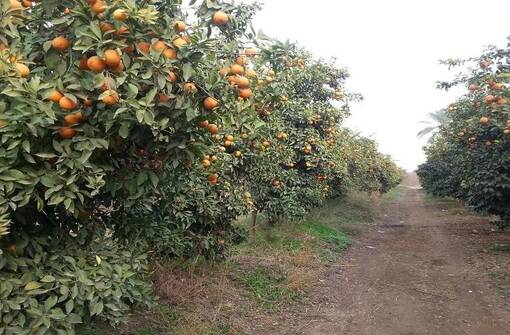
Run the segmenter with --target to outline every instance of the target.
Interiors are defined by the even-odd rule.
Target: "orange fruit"
[[[99,25],[101,32],[105,33],[110,31],[114,31],[115,29],[113,25],[107,22],[102,21],[102,22],[99,23]]]
[[[489,122],[489,118],[485,116],[484,116],[480,118],[480,123],[483,125],[487,125]]]
[[[244,72],[246,72],[246,76],[249,78],[253,78],[257,76],[256,72],[252,69],[248,69]]]
[[[138,50],[144,53],[149,53],[150,49],[150,44],[147,42],[142,41],[137,43]]]
[[[211,164],[210,160],[206,159],[202,160],[202,166],[205,168],[209,167]]]
[[[100,57],[96,56],[91,56],[87,61],[87,65],[90,70],[96,73],[99,73],[105,70],[106,65],[104,62]]]
[[[198,124],[198,127],[201,128],[207,128],[209,124],[210,123],[206,120],[202,121],[201,120]]]
[[[237,158],[241,157],[242,154],[241,151],[238,150],[234,152],[234,156]]]
[[[236,75],[240,75],[244,74],[244,67],[238,64],[233,64],[230,68],[230,73]]]
[[[30,0],[22,0],[22,6],[26,8],[31,7],[33,2]]]
[[[183,85],[183,89],[186,94],[194,93],[198,90],[197,89],[194,83],[188,82]]]
[[[20,75],[20,76],[24,78],[29,76],[30,75],[30,71],[29,67],[24,64],[20,63],[15,63],[15,66],[17,71]]]
[[[80,123],[83,119],[83,116],[81,112],[77,112],[75,113],[71,113],[66,115],[64,118],[66,125],[72,125]]]
[[[168,59],[175,59],[177,58],[177,54],[175,50],[171,48],[168,48],[163,51],[163,56]]]
[[[499,105],[506,105],[508,102],[509,101],[505,98],[500,98],[495,102]]]
[[[127,14],[126,10],[122,9],[116,9],[113,13],[113,18],[116,20],[120,21],[124,21],[128,18],[128,14]]]
[[[158,96],[158,101],[164,103],[164,102],[168,102],[170,99],[170,97],[168,95],[161,93]]]
[[[117,67],[120,63],[121,62],[121,58],[117,50],[111,49],[109,49],[104,52],[104,61],[108,67],[114,68]]]
[[[488,95],[484,97],[484,101],[486,104],[490,104],[494,102],[497,99],[492,95]]]
[[[93,105],[93,101],[92,100],[87,98],[87,99],[84,100],[83,105],[87,107],[91,107]]]
[[[75,136],[76,134],[76,130],[70,127],[60,127],[58,131],[60,136],[65,139],[69,139]]]
[[[10,0],[10,3],[9,10],[22,9],[23,7],[20,1],[14,0]]]
[[[64,14],[69,14],[71,11],[71,9],[67,7],[64,9]]]
[[[247,88],[250,86],[250,82],[249,79],[243,76],[236,76],[234,79],[235,84],[240,88]]]
[[[54,38],[52,41],[52,47],[56,50],[61,52],[66,50],[69,48],[70,44],[69,40],[66,38],[62,36],[61,36]]]
[[[208,110],[212,110],[218,106],[219,104],[217,100],[212,97],[206,97],[208,98],[204,99],[203,104],[204,108]]]
[[[168,48],[167,44],[164,42],[159,40],[159,41],[154,42],[152,45],[152,47],[155,51],[160,52],[161,52]]]
[[[217,11],[213,14],[212,19],[213,24],[220,26],[228,23],[229,19],[228,15],[225,12],[221,11]]]
[[[178,78],[176,74],[174,73],[176,72],[171,71],[170,73],[169,71],[169,76],[168,76],[170,81],[173,83],[175,83],[176,82]]]
[[[127,53],[131,53],[134,52],[135,48],[134,45],[129,45],[122,50]]]
[[[172,41],[173,46],[176,46],[174,47],[179,48],[183,46],[188,44],[188,42],[184,39],[180,37],[176,38]]]
[[[207,128],[210,134],[217,134],[219,130],[217,125],[215,124],[208,124]]]
[[[122,26],[114,33],[117,35],[127,34],[129,31],[128,27],[124,26]]]
[[[218,72],[220,76],[224,77],[229,74],[230,70],[230,68],[226,67],[222,68],[218,71]]]
[[[246,48],[244,52],[244,54],[248,57],[252,57],[256,55],[257,53],[256,49],[254,48]]]
[[[186,28],[186,23],[182,21],[176,21],[174,25],[175,30],[178,32],[184,32]]]
[[[60,108],[67,110],[72,110],[76,108],[77,106],[77,105],[74,101],[69,98],[65,96],[62,96],[58,101]]]
[[[107,90],[108,94],[104,96],[103,95],[102,101],[105,105],[110,106],[117,104],[119,100],[119,96],[117,92],[113,90]]]
[[[63,96],[63,94],[57,90],[53,90],[48,96],[48,100],[52,101],[53,102],[58,103],[59,101]]]
[[[252,95],[253,94],[251,89],[249,88],[243,88],[245,89],[240,89],[238,92],[238,96],[244,99],[247,99],[251,97]]]
[[[79,69],[84,70],[90,70],[87,64],[88,59],[85,57],[84,57],[80,59],[79,64]]]
[[[118,65],[113,68],[112,67],[112,72],[117,73],[121,73],[125,69],[124,65],[122,61],[120,61]]]
[[[218,180],[218,175],[216,174],[212,174],[208,176],[208,180],[211,185],[216,185]]]
[[[98,14],[103,13],[106,9],[106,5],[104,1],[100,0],[96,0],[91,6],[91,10],[96,14]]]
[[[236,58],[235,63],[239,65],[244,66],[247,64],[247,60],[246,56],[242,55]]]

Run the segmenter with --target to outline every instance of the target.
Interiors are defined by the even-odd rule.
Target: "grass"
[[[373,199],[362,193],[328,201],[322,208],[313,211],[299,222],[286,222],[274,225],[267,225],[263,216],[259,215],[254,239],[241,244],[234,248],[232,257],[223,264],[172,261],[158,269],[155,278],[155,284],[162,295],[162,304],[153,310],[136,312],[129,325],[123,329],[122,334],[139,335],[225,335],[242,334],[242,322],[249,323],[253,315],[261,312],[276,312],[288,304],[302,299],[307,289],[313,285],[328,263],[333,261],[352,243],[352,239],[363,231],[365,226],[374,221]],[[97,326],[79,330],[78,335],[116,335],[121,333],[104,326]],[[251,217],[240,218],[238,225],[247,226]],[[395,199],[401,195],[399,190],[386,197]],[[236,324],[230,324],[228,320],[235,320]]]
[[[255,299],[264,309],[271,311],[285,303],[291,300],[297,300],[302,297],[302,293],[296,290],[291,289],[285,286],[285,282],[287,278],[286,274],[281,272],[279,273],[271,269],[264,267],[255,267],[257,268],[246,270],[241,272],[238,278],[238,281],[247,288],[247,295]]]

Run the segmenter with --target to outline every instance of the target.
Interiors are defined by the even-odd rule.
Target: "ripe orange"
[[[509,101],[505,98],[499,98],[496,102],[498,105],[503,106],[501,105],[506,105],[508,102]]]
[[[124,52],[129,54],[133,52],[134,52],[135,48],[134,45],[130,44],[132,45],[129,45],[123,49]]]
[[[66,115],[64,118],[66,125],[71,126],[69,125],[74,125],[79,123],[83,120],[83,116],[81,112],[77,112],[75,113],[71,113]]]
[[[186,23],[182,21],[176,21],[174,25],[175,30],[178,32],[184,32],[186,28]]]
[[[210,134],[217,134],[219,130],[217,125],[210,123],[212,124],[208,124],[207,128]]]
[[[175,72],[171,71],[170,73],[169,71],[169,75],[168,77],[171,82],[174,83],[176,82],[178,78]]]
[[[14,0],[10,0],[10,3],[9,10],[22,9],[23,7],[20,1]]]
[[[148,42],[142,41],[137,43],[138,50],[144,53],[149,53],[150,49],[150,44]]]
[[[233,64],[230,68],[230,73],[236,75],[240,75],[244,74],[244,67],[238,64]]]
[[[29,76],[30,74],[30,69],[25,64],[19,63],[15,63],[15,66],[17,71],[20,75],[20,76],[24,78]]]
[[[116,9],[113,13],[113,18],[116,20],[120,21],[124,21],[128,18],[128,14],[127,14],[126,10],[122,9]]]
[[[208,110],[212,110],[218,106],[219,104],[217,100],[212,97],[206,97],[208,98],[204,99],[203,104],[204,108]]]
[[[163,56],[168,59],[175,59],[177,58],[177,54],[175,50],[171,48],[168,48],[163,51]]]
[[[213,14],[212,19],[213,24],[220,26],[228,23],[229,19],[228,15],[225,12],[221,11],[217,11]]]
[[[114,33],[117,35],[127,34],[129,31],[128,27],[124,26],[122,26]]]
[[[87,99],[84,100],[83,105],[87,107],[91,107],[93,105],[93,101],[92,100],[87,98]]]
[[[183,85],[183,89],[186,94],[194,93],[198,90],[197,89],[194,83],[188,82]]]
[[[220,76],[225,77],[230,72],[230,68],[224,67],[225,68],[221,68],[218,72]]]
[[[66,38],[62,36],[61,36],[54,38],[52,41],[52,47],[56,50],[61,52],[66,50],[69,48],[70,44],[69,40]]]
[[[252,69],[247,69],[246,72],[246,76],[249,78],[253,78],[257,76],[256,72]]]
[[[485,116],[482,116],[480,119],[480,123],[483,125],[487,125],[489,122],[489,118]]]
[[[209,167],[211,164],[210,160],[206,159],[202,160],[202,166],[205,168]]]
[[[188,44],[188,42],[184,39],[180,37],[176,38],[172,41],[173,46],[176,46],[174,47],[179,48],[183,46]]]
[[[246,56],[242,55],[236,58],[235,63],[239,65],[244,66],[247,64],[247,60]]]
[[[112,72],[116,73],[120,73],[125,70],[125,69],[124,65],[122,61],[120,61],[118,65],[110,70],[112,70]]]
[[[119,100],[119,96],[117,92],[113,90],[107,90],[108,94],[104,96],[103,95],[102,101],[105,105],[110,106],[115,105]]]
[[[59,101],[63,96],[63,94],[57,90],[53,90],[48,96],[48,100],[52,101],[53,102],[58,103]]]
[[[87,64],[88,59],[85,57],[83,58],[81,58],[79,62],[79,69],[84,70],[90,70]]]
[[[72,110],[76,108],[77,106],[77,105],[74,101],[69,98],[65,96],[62,96],[58,101],[60,108],[67,110]]]
[[[240,97],[244,99],[247,99],[251,97],[252,95],[253,94],[251,89],[249,88],[243,88],[245,89],[240,89],[238,92],[238,97]]]
[[[201,128],[207,128],[209,124],[208,120],[203,120],[205,121],[201,121],[198,123],[198,127]]]
[[[99,73],[105,70],[106,65],[104,62],[100,57],[96,56],[91,56],[87,61],[87,65],[90,70],[96,73]]]
[[[76,134],[76,130],[70,127],[60,127],[58,131],[60,136],[65,139],[69,139],[75,136]]]
[[[247,57],[251,57],[255,56],[257,52],[255,48],[246,48],[244,52],[244,53]]]
[[[168,95],[161,93],[158,96],[158,101],[162,103],[167,102],[171,99],[170,98]]]
[[[99,23],[99,25],[101,32],[105,33],[110,31],[114,31],[115,29],[113,25],[107,22],[102,21],[102,22]]]
[[[208,176],[208,180],[211,185],[216,185],[218,181],[218,176],[217,174],[213,174]]]
[[[167,44],[165,42],[158,40],[152,44],[152,47],[155,51],[160,52],[161,52],[168,48]]]
[[[242,154],[241,151],[238,150],[234,152],[234,156],[237,158],[241,157]]]
[[[496,98],[492,95],[488,95],[484,97],[484,101],[486,104],[490,104],[494,102]]]
[[[106,9],[106,5],[104,1],[102,0],[96,0],[91,6],[91,10],[96,14],[98,14],[103,13]]]
[[[249,79],[243,76],[236,76],[234,80],[235,84],[240,88],[247,88],[250,86],[250,82]]]
[[[120,64],[121,60],[120,56],[117,50],[111,49],[109,49],[104,52],[104,61],[108,67],[114,68],[118,66]]]

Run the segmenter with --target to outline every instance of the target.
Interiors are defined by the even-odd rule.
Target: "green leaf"
[[[191,63],[185,63],[182,68],[183,72],[183,78],[186,82],[187,81],[194,75],[194,71]]]

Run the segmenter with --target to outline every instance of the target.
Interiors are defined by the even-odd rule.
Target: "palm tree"
[[[450,122],[450,118],[448,117],[447,110],[445,109],[441,109],[441,110],[434,112],[428,114],[429,120],[420,122],[421,123],[429,125],[427,126],[418,132],[417,136],[421,138],[422,137],[426,135],[437,131],[440,126],[444,126]]]

